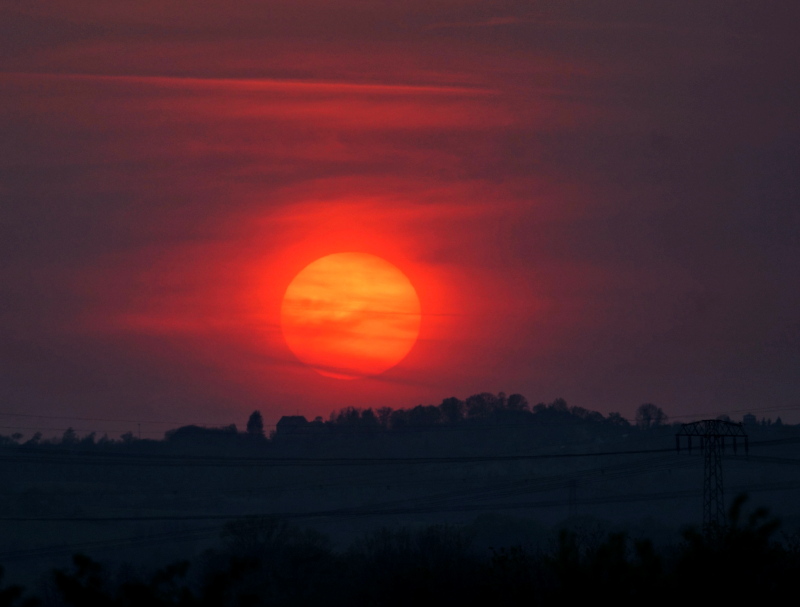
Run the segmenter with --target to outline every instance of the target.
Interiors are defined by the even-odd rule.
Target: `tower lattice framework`
[[[738,439],[743,439],[746,453],[749,447],[748,438],[741,423],[736,423],[723,420],[704,420],[681,425],[681,429],[676,435],[676,447],[680,452],[681,438],[685,436],[689,453],[692,449],[692,437],[699,437],[699,446],[704,456],[703,511],[703,531],[707,538],[712,539],[726,526],[723,480],[722,456],[726,447],[726,437],[732,444],[734,455],[738,450]]]

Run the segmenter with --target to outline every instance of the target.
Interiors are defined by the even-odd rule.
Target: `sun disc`
[[[287,288],[281,307],[281,326],[288,346],[298,359],[325,376],[347,379],[377,375],[396,365],[408,354],[418,337],[421,318],[419,298],[411,282],[398,268],[380,257],[365,253],[349,252],[329,255],[313,262],[300,271]]]

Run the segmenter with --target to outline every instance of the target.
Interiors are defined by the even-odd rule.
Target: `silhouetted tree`
[[[11,436],[0,435],[0,445],[14,445],[18,444],[18,440],[15,440],[13,435]]]
[[[488,417],[503,406],[505,397],[503,393],[502,398],[487,392],[473,395],[467,398],[466,403],[467,414],[470,419],[484,419]]]
[[[506,406],[508,410],[515,411],[527,411],[529,407],[527,399],[521,394],[511,394],[507,400]]]
[[[631,542],[624,533],[612,533],[603,541],[594,546],[582,545],[579,536],[574,532],[562,529],[556,554],[545,558],[545,562],[554,575],[555,584],[545,594],[545,604],[563,602],[580,604],[588,602],[622,605],[637,605],[652,597],[654,592],[662,592],[663,564],[649,540]]]
[[[569,408],[567,403],[564,399],[559,397],[554,400],[553,402],[548,405],[544,403],[539,403],[532,408],[533,412],[539,415],[543,415],[547,417],[563,417],[569,415]]]
[[[13,607],[17,605],[21,607],[33,607],[41,604],[40,600],[33,598],[22,600],[24,592],[24,587],[17,585],[12,585],[0,589],[0,607]],[[3,568],[0,566],[0,579],[2,579],[4,572]]]
[[[104,566],[84,555],[76,554],[73,558],[73,571],[57,569],[52,572],[52,581],[60,599],[56,604],[83,607],[90,605],[105,606],[122,606],[131,607],[141,605],[152,607],[182,606],[216,604],[210,602],[214,597],[203,597],[196,601],[191,592],[182,582],[189,566],[189,562],[184,561],[170,565],[156,572],[149,581],[134,579],[121,583],[112,576]],[[46,604],[54,604],[51,600]]]
[[[216,554],[217,566],[207,573],[204,585],[205,605],[310,605],[331,604],[321,599],[331,593],[338,594],[330,569],[335,560],[329,539],[318,531],[298,528],[274,517],[262,516],[249,516],[232,521],[225,525],[221,536],[226,549]],[[227,559],[227,571],[219,568]]]
[[[248,434],[252,436],[264,436],[264,426],[262,414],[257,409],[249,417],[246,428]]]
[[[398,409],[392,411],[389,418],[389,424],[392,430],[395,430],[405,428],[409,425],[408,418],[408,410],[402,409]]]
[[[435,599],[430,604],[449,604],[448,600],[454,600],[452,604],[463,605],[468,598],[462,594],[475,578],[476,564],[470,553],[470,540],[458,530],[444,526],[433,526],[413,531],[409,529],[390,530],[385,528],[371,532],[353,543],[347,555],[354,583],[355,599],[352,604],[381,605],[412,605],[420,596]]]
[[[112,601],[111,596],[106,589],[107,581],[107,575],[102,566],[85,555],[75,554],[73,558],[74,572],[70,572],[56,569],[53,573],[55,585],[64,603],[77,606],[84,605],[110,605]]]
[[[370,427],[374,428],[380,425],[379,419],[371,408],[369,408],[361,412],[361,425],[366,427]]]
[[[332,412],[330,422],[334,429],[349,432],[354,432],[375,431],[381,426],[379,419],[371,408],[364,410],[353,407],[346,407],[335,413]]]
[[[377,415],[380,425],[385,428],[389,427],[391,415],[393,411],[391,407],[382,407],[377,410]]]
[[[578,406],[570,408],[570,413],[575,417],[581,420],[596,423],[600,423],[604,421],[604,417],[599,412],[588,410],[582,407],[576,407]]]
[[[609,413],[606,421],[611,425],[621,427],[629,427],[630,423],[618,412]]]
[[[361,419],[361,410],[351,406],[342,409],[336,413],[331,415],[331,422],[338,426],[358,426]]]
[[[64,446],[72,446],[77,445],[79,441],[78,436],[75,430],[71,426],[64,431],[62,436],[61,443]]]
[[[463,419],[465,406],[464,402],[455,397],[451,397],[443,400],[439,407],[443,421],[449,424],[454,424],[459,422]]]
[[[737,584],[722,584],[713,594],[715,600],[741,603],[762,600],[766,597],[778,597],[794,591],[798,562],[773,537],[781,523],[764,508],[757,508],[744,518],[743,511],[747,498],[746,494],[739,494],[733,501],[728,513],[728,525],[721,529],[722,533],[716,537],[707,537],[697,529],[689,529],[684,532],[685,543],[675,564],[674,578],[687,587],[700,588],[710,579],[737,579]]]
[[[637,426],[643,429],[655,428],[666,423],[668,416],[664,413],[662,409],[651,403],[646,403],[639,406],[636,411],[635,417]]]
[[[39,444],[41,440],[42,436],[42,432],[36,432],[29,440],[24,443],[24,445],[30,446],[34,446]]]
[[[431,405],[427,406],[419,405],[408,411],[408,424],[412,426],[418,427],[433,426],[439,423],[441,416],[441,412],[439,408]]]

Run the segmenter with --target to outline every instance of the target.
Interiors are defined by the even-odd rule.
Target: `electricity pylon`
[[[703,532],[707,539],[715,540],[726,524],[725,517],[722,467],[721,455],[724,451],[726,437],[732,437],[733,454],[737,454],[737,438],[743,438],[746,454],[749,448],[748,439],[742,424],[721,420],[704,420],[681,425],[681,429],[676,435],[676,449],[680,451],[680,438],[684,435],[687,439],[688,452],[692,452],[692,436],[699,436],[700,448],[704,455],[703,518]]]

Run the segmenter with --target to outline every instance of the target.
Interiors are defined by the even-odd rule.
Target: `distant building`
[[[307,433],[309,423],[305,417],[301,415],[296,415],[294,416],[284,416],[277,422],[276,429],[276,436],[282,436],[303,434]]]

